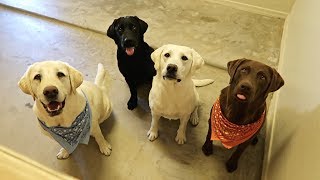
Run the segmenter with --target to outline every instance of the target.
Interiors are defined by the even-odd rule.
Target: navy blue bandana
[[[40,124],[45,131],[46,131],[70,154],[75,150],[79,143],[84,144],[88,144],[90,136],[91,120],[91,112],[89,104],[86,98],[86,105],[83,111],[79,114],[70,127],[65,127],[57,126],[47,127],[45,123],[39,119],[38,119]]]

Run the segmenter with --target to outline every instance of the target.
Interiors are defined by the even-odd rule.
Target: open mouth
[[[175,76],[168,74],[162,77],[164,78],[162,79],[167,80],[165,79],[172,80],[176,80],[178,82],[182,81],[180,80],[182,79],[177,79],[176,76]]]
[[[135,51],[135,47],[127,47],[129,48],[125,48],[125,51],[128,56],[132,56],[133,55]]]
[[[49,114],[50,116],[54,116],[60,114],[65,105],[65,100],[61,102],[55,101],[51,101],[50,103],[46,104],[45,104],[42,102],[41,102],[43,106]]]

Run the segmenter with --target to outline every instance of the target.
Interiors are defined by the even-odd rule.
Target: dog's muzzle
[[[59,90],[54,86],[47,86],[43,91],[43,95],[44,95],[46,99],[49,103],[45,104],[46,103],[41,102],[46,111],[48,112],[50,116],[54,116],[60,114],[65,105],[65,99],[61,102],[57,101],[59,93]]]
[[[166,70],[167,70],[165,75],[163,77],[164,80],[168,79],[169,80],[176,80],[178,82],[182,81],[180,80],[182,79],[178,79],[177,76],[177,72],[178,68],[177,65],[172,64],[168,64]]]
[[[135,41],[128,38],[125,38],[123,41],[123,47],[125,50],[125,51],[128,56],[132,56],[135,52],[135,47],[136,49],[137,43]]]

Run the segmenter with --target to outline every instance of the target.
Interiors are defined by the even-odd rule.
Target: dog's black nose
[[[51,99],[55,99],[57,96],[59,92],[57,88],[54,86],[49,86],[45,88],[44,87],[43,93],[46,98]]]
[[[173,73],[177,72],[178,68],[177,65],[171,64],[170,63],[167,67],[167,73]]]
[[[127,47],[133,47],[134,45],[134,41],[132,39],[126,38],[124,40],[124,46]]]
[[[251,86],[249,84],[245,83],[243,85],[242,83],[240,87],[241,89],[241,90],[245,91],[249,92],[247,91],[251,91]]]

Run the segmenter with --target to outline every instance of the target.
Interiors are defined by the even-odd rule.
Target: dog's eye
[[[119,32],[122,32],[123,30],[122,26],[121,28],[120,26],[118,29]]]
[[[247,73],[248,72],[248,68],[242,68],[241,71],[243,73]]]
[[[41,81],[41,76],[42,75],[38,74],[34,76],[34,80],[38,80]]]
[[[258,77],[262,80],[265,80],[267,78],[263,75],[261,75]]]
[[[185,56],[182,56],[181,59],[185,61],[189,59]]]
[[[136,31],[137,27],[133,25],[132,27],[132,31]]]
[[[61,72],[58,72],[57,75],[59,78],[64,77],[65,77],[65,74]]]
[[[168,58],[169,56],[170,58],[170,54],[169,53],[165,53],[164,56]]]

